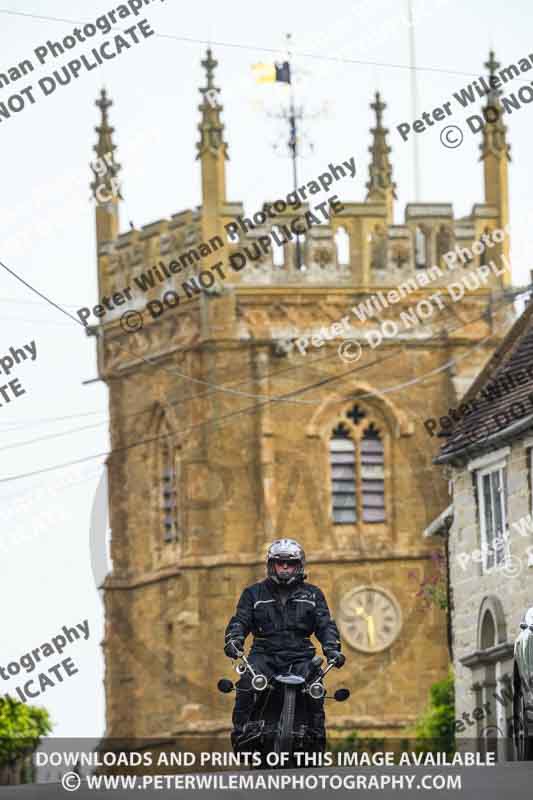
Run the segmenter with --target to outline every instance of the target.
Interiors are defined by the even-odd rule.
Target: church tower
[[[376,92],[366,201],[355,201],[344,152],[320,170],[333,177],[330,188],[315,198],[316,175],[299,186],[300,209],[287,201],[294,188],[289,184],[229,236],[223,227],[244,216],[243,204],[226,198],[227,148],[213,54],[209,48],[205,57],[197,155],[202,177],[202,205],[125,232],[119,233],[116,149],[108,116],[111,101],[101,92],[97,156],[111,155],[103,202],[98,201],[99,176],[94,178],[100,297],[131,290],[128,302],[106,313],[90,330],[97,338],[99,375],[109,389],[111,453],[108,459],[112,570],[104,582],[106,624],[104,641],[107,737],[147,737],[170,743],[194,739],[202,749],[229,738],[231,703],[216,691],[217,678],[232,674],[223,650],[224,628],[244,587],[264,577],[267,544],[280,535],[299,539],[307,554],[309,580],[322,587],[340,630],[347,664],[327,682],[330,690],[343,683],[353,690],[349,702],[326,708],[331,735],[407,737],[426,703],[430,685],[447,674],[446,614],[420,597],[420,585],[433,577],[433,546],[423,532],[449,503],[446,483],[431,463],[441,441],[429,435],[423,421],[453,408],[499,343],[512,320],[512,310],[500,294],[507,277],[494,273],[453,305],[446,287],[486,261],[486,253],[471,255],[449,271],[443,257],[455,248],[464,251],[507,221],[507,147],[501,122],[488,123],[483,137],[485,203],[475,204],[469,216],[455,219],[451,202],[408,204],[402,223],[394,221],[395,186],[382,97]],[[301,231],[302,260],[295,255],[294,231]],[[329,213],[310,226],[320,202]],[[355,181],[363,181],[366,165],[357,164]],[[204,278],[218,265],[215,282]]]

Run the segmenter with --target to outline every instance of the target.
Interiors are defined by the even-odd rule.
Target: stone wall
[[[528,535],[523,536],[512,524],[520,520],[526,520],[531,513],[530,471],[528,449],[533,445],[533,441],[520,437],[510,447],[501,449],[507,463],[508,523],[510,535],[509,543],[511,559],[509,570],[498,569],[484,575],[479,559],[481,544],[478,507],[474,491],[474,471],[459,469],[453,470],[454,520],[450,532],[450,575],[453,597],[453,618],[454,662],[456,678],[456,719],[460,719],[463,712],[471,713],[479,703],[482,692],[473,690],[473,683],[486,681],[486,667],[481,663],[468,666],[460,662],[480,649],[480,611],[488,607],[494,612],[497,634],[497,644],[513,644],[519,632],[519,624],[525,611],[532,603],[531,589],[533,574],[529,556],[533,543],[533,525],[524,525]],[[511,703],[501,704],[492,697],[495,691],[499,693],[512,677],[512,652],[507,648],[499,664],[494,664],[494,676],[489,675],[489,682],[497,685],[485,687],[483,698],[491,703],[492,723],[501,725],[505,717],[512,716]],[[476,728],[468,726],[466,730],[457,732],[459,736],[472,736]],[[463,554],[475,555],[468,562]],[[484,720],[481,727],[488,723]]]

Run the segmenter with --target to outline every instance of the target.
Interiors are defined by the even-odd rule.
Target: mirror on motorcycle
[[[229,693],[234,690],[234,685],[232,681],[228,679],[220,679],[217,684],[218,690],[223,693]]]
[[[335,691],[334,695],[334,699],[339,702],[342,702],[346,700],[350,697],[350,692],[348,689],[344,688],[340,688]]]

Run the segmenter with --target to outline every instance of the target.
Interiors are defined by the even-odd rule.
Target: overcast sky
[[[69,311],[97,302],[94,219],[89,187],[98,113],[93,102],[104,83],[114,102],[110,115],[114,127],[125,200],[121,209],[121,230],[128,230],[130,219],[138,227],[201,203],[199,166],[196,160],[199,88],[205,82],[200,64],[208,38],[219,62],[216,82],[221,88],[230,161],[227,166],[228,199],[243,202],[249,212],[291,190],[290,163],[275,153],[273,144],[280,141],[280,124],[265,115],[286,99],[286,88],[254,85],[250,65],[282,57],[286,32],[292,32],[295,55],[296,90],[311,118],[304,127],[312,146],[300,166],[302,183],[322,171],[328,163],[356,157],[356,178],[338,183],[341,200],[364,200],[373,112],[368,107],[376,88],[383,93],[398,198],[394,221],[402,223],[405,204],[414,201],[412,144],[403,142],[394,126],[412,121],[408,37],[405,0],[340,0],[329,6],[317,0],[218,3],[201,0],[192,4],[156,0],[143,14],[159,35],[146,39],[46,98],[36,90],[37,103],[1,122],[3,196],[1,261]],[[70,645],[63,654],[75,660],[79,673],[43,694],[42,703],[51,711],[56,736],[98,736],[104,731],[103,662],[100,646],[103,627],[102,606],[92,575],[89,557],[89,517],[95,490],[102,473],[103,456],[75,466],[0,483],[0,605],[3,610],[0,667],[50,640],[63,626],[89,620],[90,639]],[[96,376],[95,345],[74,322],[44,303],[0,267],[0,359],[11,348],[36,342],[36,361],[27,360],[8,376],[19,380],[26,393],[0,408],[2,480],[107,451],[107,389],[100,383],[82,384]],[[533,11],[530,0],[468,0],[414,0],[419,111],[431,111],[481,74],[491,45],[504,66],[530,54]],[[476,109],[461,111],[455,102],[452,122],[463,127],[466,138],[460,148],[445,150],[439,140],[440,125],[418,135],[421,170],[421,201],[453,203],[456,216],[469,214],[473,203],[484,201],[478,138],[463,123]],[[7,0],[16,16],[0,11],[1,73],[34,54],[35,48],[68,35],[76,22],[90,22],[120,4],[75,0]],[[530,201],[533,104],[505,119],[512,148],[510,183],[513,283],[528,282],[533,215]],[[50,59],[34,73],[0,90],[0,103],[112,34],[78,45],[67,58]],[[0,694],[14,691],[20,680],[0,681]],[[49,657],[46,667],[60,659]]]

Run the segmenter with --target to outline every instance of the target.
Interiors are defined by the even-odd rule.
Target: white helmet
[[[267,553],[267,576],[277,583],[290,584],[305,578],[304,572],[305,562],[305,553],[302,547],[294,539],[276,539],[270,546]],[[281,560],[294,561],[297,565],[296,572],[286,580],[281,580],[276,574],[274,568],[274,562]]]

